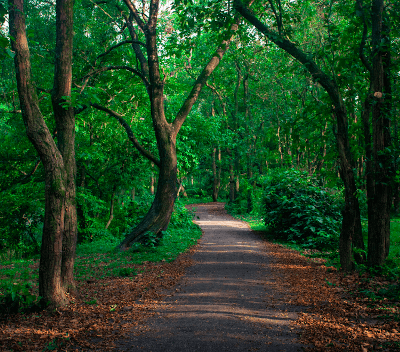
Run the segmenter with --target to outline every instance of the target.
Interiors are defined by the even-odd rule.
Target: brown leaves
[[[311,261],[296,252],[268,242],[267,247],[273,254],[277,261],[273,265],[277,280],[276,289],[285,293],[286,289],[283,285],[289,284],[291,292],[296,294],[294,298],[292,295],[286,300],[293,304],[310,307],[306,313],[299,314],[296,325],[302,328],[301,341],[316,346],[307,350],[326,351],[373,351],[377,350],[390,351],[400,350],[396,347],[400,345],[399,322],[393,321],[376,320],[377,316],[382,315],[384,306],[378,302],[371,306],[371,301],[362,296],[350,295],[349,290],[356,290],[360,287],[374,287],[387,284],[387,282],[378,279],[374,280],[369,279],[367,284],[366,277],[360,277],[357,273],[347,276],[341,273],[321,265],[321,261]],[[400,309],[391,307],[391,311],[398,315]]]
[[[154,314],[154,310],[161,304],[163,295],[162,291],[175,285],[191,262],[189,254],[183,254],[173,263],[148,263],[135,267],[136,271],[142,273],[133,278],[114,278],[80,283],[78,289],[80,296],[72,297],[70,305],[55,312],[44,312],[25,315],[15,315],[5,322],[0,323],[0,350],[29,351],[41,351],[50,346],[58,351],[74,351],[77,347],[81,349],[112,350],[113,342],[129,332],[132,327],[142,323],[150,316]],[[97,302],[92,304],[87,302]]]

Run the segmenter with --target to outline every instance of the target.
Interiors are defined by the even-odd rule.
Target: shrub
[[[335,193],[330,190],[321,188],[317,184],[317,180],[310,177],[304,172],[292,170],[283,171],[281,170],[273,170],[265,181],[265,189],[263,198],[265,223],[274,237],[290,241],[294,243],[300,243],[307,247],[321,249],[337,248],[341,222],[341,214],[342,202],[341,195],[337,192]]]

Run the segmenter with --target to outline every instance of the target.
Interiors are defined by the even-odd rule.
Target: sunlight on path
[[[266,252],[264,243],[251,231],[246,223],[234,219],[224,213],[223,204],[197,205],[196,222],[202,229],[204,234],[193,256],[195,264],[189,268],[182,283],[175,291],[170,293],[162,309],[158,311],[158,316],[151,320],[145,333],[136,332],[128,341],[120,344],[119,350],[127,351],[178,352],[217,352],[227,351],[231,352],[254,351],[299,351],[301,346],[298,342],[295,330],[289,324],[297,318],[292,306],[284,306],[278,302],[280,296],[269,289],[271,277],[269,273],[270,254]]]

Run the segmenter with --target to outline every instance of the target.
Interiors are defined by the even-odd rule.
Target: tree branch
[[[128,7],[136,22],[143,32],[145,32],[147,26],[146,26],[145,22],[141,19],[137,10],[133,3],[129,0],[123,0],[127,7]]]
[[[84,77],[83,79],[87,79],[86,78],[102,72],[108,71],[121,69],[122,70],[126,70],[133,73],[143,80],[144,85],[145,84],[147,91],[150,85],[147,79],[140,71],[129,66],[122,66],[116,65],[114,66],[103,67],[91,72]]]
[[[236,23],[231,26],[228,32],[220,45],[208,63],[200,74],[195,82],[191,91],[182,106],[178,113],[173,122],[173,126],[175,135],[178,133],[187,116],[191,110],[199,95],[203,87],[214,70],[218,65],[222,59],[225,53],[228,49],[231,41],[234,35],[238,28],[239,19],[236,19]]]
[[[108,54],[113,50],[125,44],[135,44],[140,45],[146,47],[145,43],[142,42],[138,40],[125,40],[117,44],[112,46],[105,52],[97,56],[96,61],[101,57],[102,57]]]
[[[359,49],[359,57],[361,61],[367,70],[371,73],[372,71],[372,67],[371,65],[366,58],[364,54],[364,50],[366,42],[368,31],[367,20],[366,22],[365,12],[363,7],[362,0],[356,0],[357,2],[357,10],[361,12],[362,13],[363,23],[363,31],[362,38]]]
[[[121,125],[125,130],[127,134],[129,139],[134,145],[139,152],[145,157],[159,167],[160,167],[160,161],[148,151],[142,147],[138,140],[136,138],[132,130],[129,125],[122,116],[116,112],[112,110],[95,103],[91,103],[91,106],[97,109],[105,112],[116,119]]]
[[[234,5],[236,10],[248,21],[253,25],[270,40],[282,49],[289,53],[293,57],[305,66],[308,71],[312,76],[314,81],[320,83],[326,90],[335,105],[342,105],[342,101],[335,83],[327,74],[323,72],[313,60],[312,57],[305,53],[289,40],[282,37],[277,33],[271,30],[256,17],[253,14],[240,0],[234,0]]]

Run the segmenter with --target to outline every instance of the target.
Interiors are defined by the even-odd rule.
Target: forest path
[[[174,352],[272,351],[300,351],[302,346],[297,339],[297,330],[289,324],[296,320],[299,307],[283,303],[280,293],[273,289],[274,276],[269,268],[274,258],[266,249],[265,243],[255,233],[251,231],[246,223],[235,219],[227,214],[222,203],[195,204],[197,218],[196,223],[201,227],[204,233],[193,255],[194,265],[189,268],[181,281],[172,294],[168,294],[157,314],[147,321],[146,327],[138,326],[126,340],[117,342],[116,349],[120,351]]]

